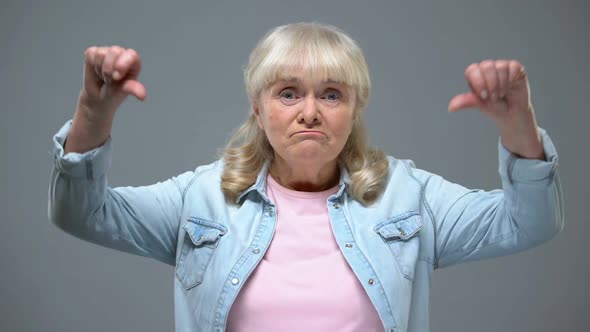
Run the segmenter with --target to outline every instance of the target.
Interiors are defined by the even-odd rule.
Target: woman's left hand
[[[465,72],[465,76],[472,92],[459,94],[451,99],[448,109],[452,112],[467,108],[477,108],[494,120],[499,130],[502,143],[509,151],[523,158],[536,159],[545,159],[542,142],[538,131],[530,95],[529,85],[526,72],[522,64],[515,60],[486,60],[479,63],[474,63],[468,66]]]

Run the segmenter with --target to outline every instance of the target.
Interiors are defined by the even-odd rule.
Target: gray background
[[[583,207],[588,194],[588,78],[588,4],[582,1],[439,1],[403,3],[392,1],[373,2],[349,1],[219,1],[209,3],[179,2],[175,5],[140,1],[71,1],[2,1],[0,11],[1,180],[0,201],[0,331],[173,331],[173,269],[160,263],[88,244],[59,231],[47,219],[47,188],[51,162],[50,137],[73,114],[82,79],[83,51],[87,46],[119,44],[137,49],[145,64],[141,77],[149,92],[144,103],[129,99],[118,113],[113,133],[114,159],[110,173],[111,185],[138,185],[152,183],[212,161],[226,141],[230,132],[246,118],[248,106],[240,72],[254,43],[271,27],[289,22],[314,20],[340,26],[361,44],[370,65],[374,89],[367,116],[374,144],[392,155],[413,159],[417,165],[466,186],[491,189],[499,185],[497,170],[497,132],[492,122],[476,110],[451,115],[445,111],[450,97],[467,89],[462,72],[470,63],[488,58],[518,58],[528,70],[538,123],[548,130],[558,148],[565,200],[566,229],[551,242],[516,255],[439,270],[433,275],[431,319],[432,331],[587,331],[590,322],[588,306],[588,258],[583,244],[589,229]]]

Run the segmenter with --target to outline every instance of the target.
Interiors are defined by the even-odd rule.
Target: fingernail
[[[118,71],[114,71],[112,77],[114,78],[112,79],[119,80],[121,75],[120,74]]]
[[[486,90],[482,90],[480,94],[482,100],[483,98],[483,100],[487,99],[488,95]]]

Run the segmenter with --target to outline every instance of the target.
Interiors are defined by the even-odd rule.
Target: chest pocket
[[[418,235],[423,226],[421,217],[418,212],[411,211],[384,221],[375,226],[374,230],[379,234],[382,239],[389,247],[392,253],[400,271],[406,279],[413,280],[419,253],[419,240]]]
[[[214,252],[218,245],[220,238],[227,232],[227,228],[223,225],[202,219],[190,217],[183,226],[186,233],[184,238],[180,255],[176,264],[176,275],[186,289],[190,289],[202,283],[203,278]]]

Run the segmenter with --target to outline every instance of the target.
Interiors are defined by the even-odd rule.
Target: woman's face
[[[315,81],[304,75],[302,71],[295,71],[282,80],[277,81],[261,93],[258,104],[254,106],[254,111],[257,117],[258,125],[264,130],[277,158],[284,160],[290,165],[305,165],[321,167],[336,159],[343,148],[351,132],[355,114],[355,96],[353,90],[343,84],[330,81]]]

